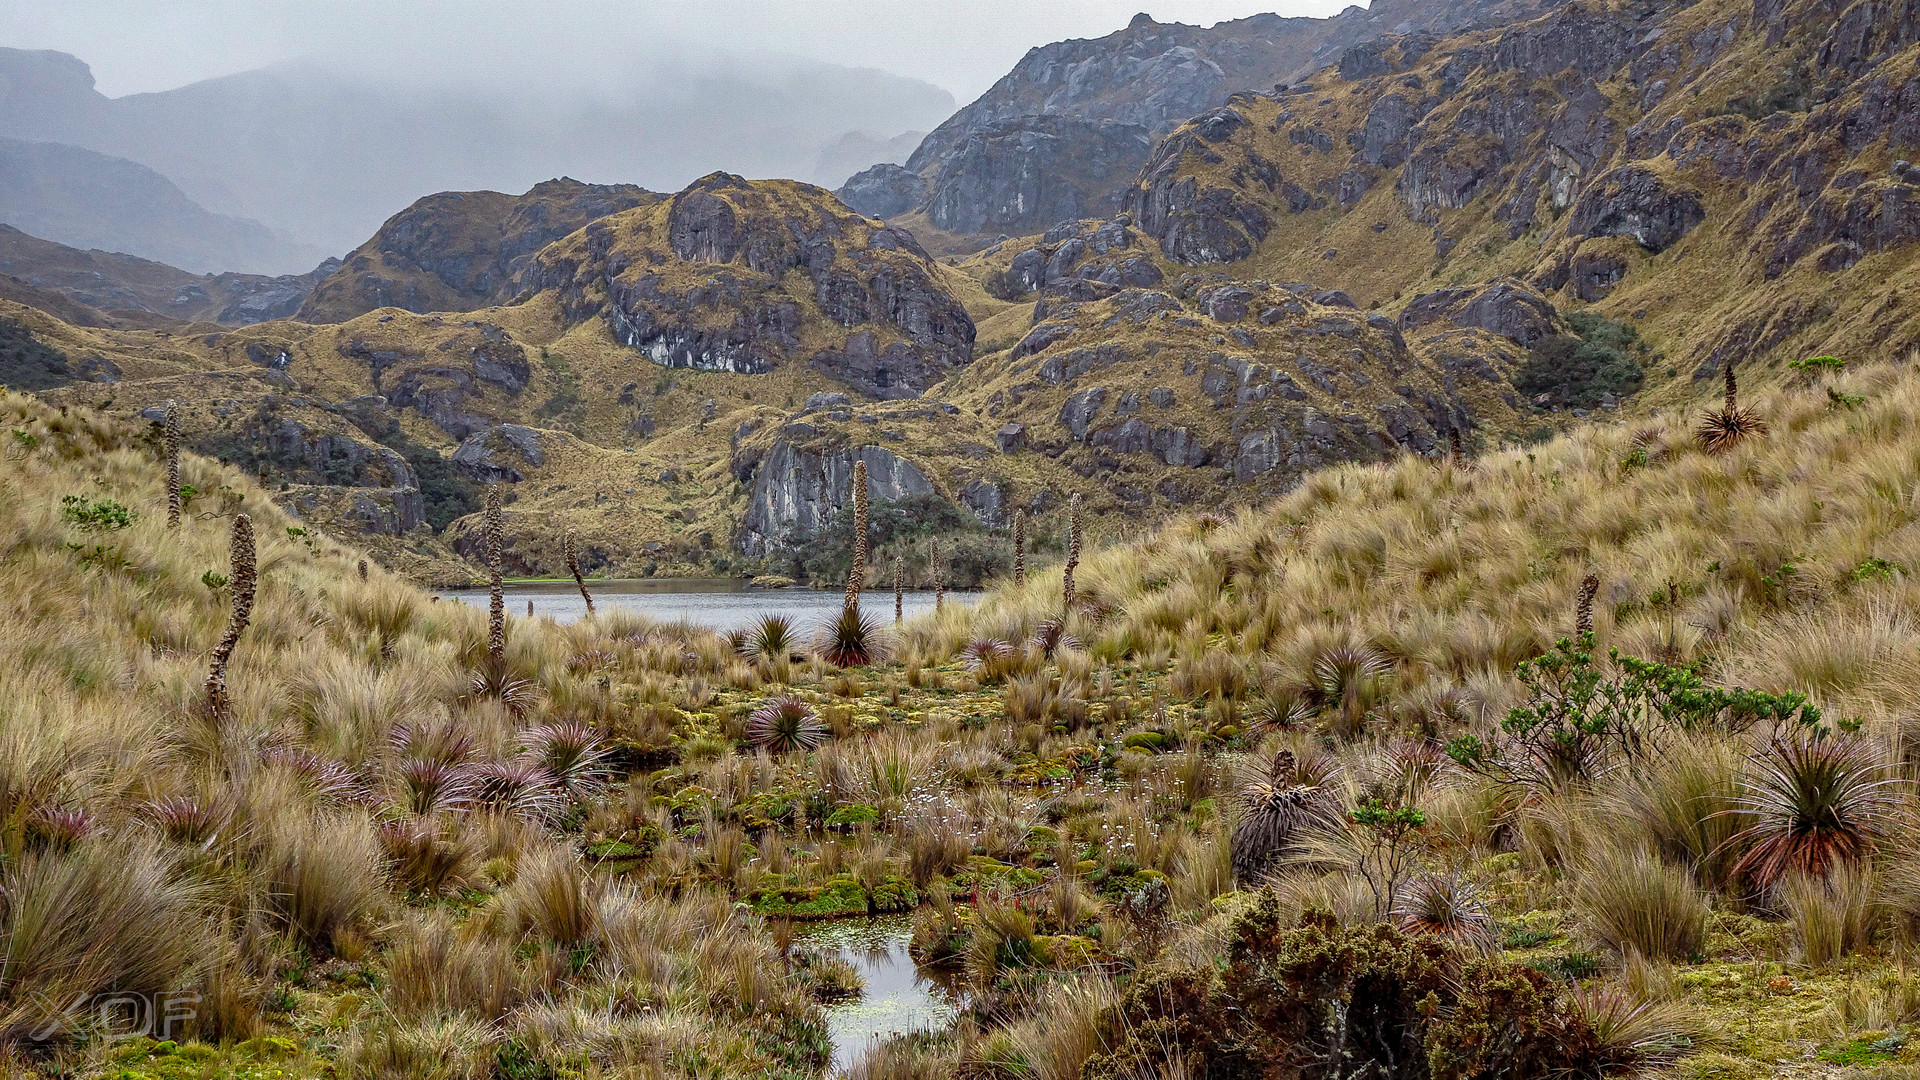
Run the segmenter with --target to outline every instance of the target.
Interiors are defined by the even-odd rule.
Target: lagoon
[[[750,588],[744,578],[679,578],[588,580],[597,610],[624,609],[668,622],[684,620],[722,633],[747,628],[764,615],[775,614],[790,616],[804,628],[837,614],[844,596],[839,590]],[[505,586],[508,614],[525,615],[530,600],[535,614],[567,624],[585,615],[585,604],[572,581],[513,582]],[[869,591],[863,595],[862,609],[885,625],[891,624],[895,599],[891,589]],[[911,591],[905,594],[904,613],[908,619],[934,610],[935,597],[931,591]],[[490,600],[487,589],[444,590],[439,596],[485,608]],[[977,601],[979,593],[947,593],[946,603],[969,605]]]

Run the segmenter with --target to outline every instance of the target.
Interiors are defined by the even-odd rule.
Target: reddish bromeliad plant
[[[1728,839],[1731,846],[1746,848],[1734,870],[1768,893],[1793,872],[1823,880],[1832,869],[1864,860],[1892,833],[1898,808],[1897,789],[1903,784],[1893,763],[1871,739],[1813,731],[1781,736],[1750,757],[1748,774],[1742,779],[1741,810],[1755,818],[1754,823]]]

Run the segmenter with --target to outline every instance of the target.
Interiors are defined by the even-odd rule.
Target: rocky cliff
[[[1577,3],[1513,25],[1435,41],[1409,36],[1382,40],[1364,64],[1343,64],[1281,94],[1244,94],[1187,122],[1157,148],[1127,201],[1133,216],[1166,258],[1183,265],[1235,264],[1235,273],[1308,274],[1343,288],[1363,303],[1394,304],[1447,285],[1513,275],[1567,305],[1593,304],[1638,324],[1683,371],[1703,378],[1727,361],[1788,360],[1812,353],[1883,354],[1920,341],[1920,320],[1897,296],[1911,273],[1920,231],[1920,176],[1910,169],[1920,82],[1912,5],[1710,1],[1684,6]]]
[[[977,250],[999,234],[1033,233],[1062,221],[1111,213],[1122,199],[1127,180],[1146,160],[1153,142],[1190,117],[1224,103],[1233,93],[1294,82],[1383,34],[1436,34],[1549,6],[1558,0],[1384,0],[1368,9],[1353,7],[1330,19],[1290,18],[1262,14],[1205,27],[1158,23],[1145,13],[1106,38],[1066,40],[1033,49],[988,91],[928,134],[904,165],[879,165],[850,179],[837,193],[849,206],[885,219],[923,213],[902,223],[959,235],[959,246]]]
[[[300,309],[298,318],[311,322],[340,322],[384,306],[416,312],[462,312],[510,302],[520,287],[518,277],[542,248],[596,219],[658,201],[663,197],[631,185],[594,185],[564,178],[542,182],[518,197],[489,191],[445,192],[425,197],[391,218],[318,286]]]
[[[542,252],[526,276],[529,289],[553,291],[571,323],[603,316],[617,340],[663,367],[754,375],[802,363],[868,397],[894,398],[915,396],[970,360],[975,328],[962,305],[948,293],[933,263],[911,235],[852,213],[821,188],[784,181],[750,182],[725,173],[709,175],[662,203],[602,219]]]

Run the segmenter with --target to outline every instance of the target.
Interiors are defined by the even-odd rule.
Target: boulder
[[[1084,441],[1090,426],[1104,404],[1108,395],[1107,389],[1103,387],[1092,387],[1071,395],[1062,406],[1058,417],[1060,424],[1069,430],[1075,440]]]

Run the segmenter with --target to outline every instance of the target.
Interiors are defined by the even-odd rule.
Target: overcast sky
[[[1345,0],[1162,0],[704,0],[695,3],[661,0],[0,0],[0,47],[64,50],[90,63],[101,91],[111,96],[168,89],[202,79],[300,58],[375,64],[390,74],[508,71],[521,77],[585,78],[655,53],[784,52],[833,63],[882,69],[931,81],[964,103],[979,95],[1030,47],[1069,37],[1099,37],[1121,27],[1142,7],[1160,21],[1207,25],[1264,11],[1293,15],[1329,16],[1346,6]]]

